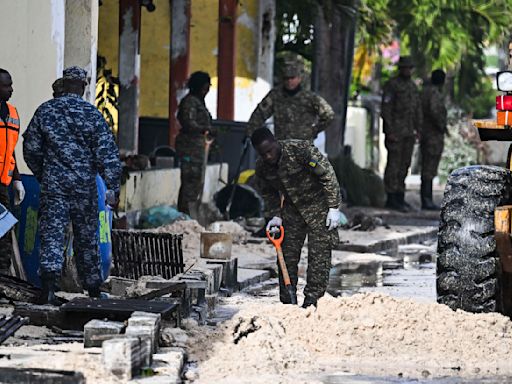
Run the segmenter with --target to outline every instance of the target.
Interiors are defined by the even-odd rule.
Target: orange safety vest
[[[8,109],[8,115],[6,121],[0,118],[0,184],[9,185],[11,181],[15,167],[14,150],[18,140],[20,128],[19,116],[15,107],[9,103],[7,103]]]

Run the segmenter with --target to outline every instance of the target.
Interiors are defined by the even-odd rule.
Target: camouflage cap
[[[303,71],[303,64],[297,61],[285,61],[282,72],[284,78],[297,77],[302,75]]]
[[[411,67],[409,68],[415,67],[414,61],[413,60],[411,56],[400,56],[399,60],[397,64],[398,67]]]
[[[83,82],[87,82],[87,73],[84,69],[77,66],[74,66],[64,69],[62,79],[67,80],[78,80]]]

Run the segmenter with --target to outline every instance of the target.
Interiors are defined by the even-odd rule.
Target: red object
[[[498,111],[497,114],[497,124],[499,125],[503,125],[512,126],[512,110],[510,111]]]
[[[502,96],[496,96],[496,109],[499,111],[504,111],[508,110],[512,111],[512,96],[504,95],[500,95]]]
[[[234,120],[234,105],[236,62],[236,27],[238,0],[219,0],[219,20],[218,43],[218,93],[217,118],[225,120]]]

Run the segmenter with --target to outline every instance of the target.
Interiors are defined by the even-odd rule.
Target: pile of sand
[[[318,309],[275,304],[249,303],[232,319],[217,330],[206,332],[204,327],[192,329],[189,347],[192,359],[199,362],[199,383],[221,382],[258,383],[276,379],[286,383],[294,377],[314,377],[303,382],[316,382],[321,375],[327,372],[346,370],[354,373],[385,376],[424,377],[435,377],[453,375],[481,377],[495,375],[512,375],[512,323],[508,318],[498,314],[472,314],[461,311],[454,312],[444,305],[419,303],[409,300],[393,298],[382,294],[372,293],[343,298],[324,297],[319,303]]]

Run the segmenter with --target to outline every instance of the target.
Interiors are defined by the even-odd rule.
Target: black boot
[[[399,197],[398,200],[404,210],[403,212],[407,212],[414,211],[414,209],[405,199],[405,192],[400,192],[398,193]]]
[[[48,304],[52,305],[57,306],[61,305],[61,303],[55,295],[55,288],[57,277],[56,273],[50,273],[46,272],[41,275],[41,281],[42,285],[40,294],[37,300],[37,304],[43,305],[44,304]]]
[[[421,197],[422,209],[425,210],[438,210],[441,208],[433,202],[432,193],[432,181],[423,181],[422,179],[421,188]]]
[[[317,307],[317,299],[316,299],[306,296],[303,303],[302,308],[306,308],[312,305],[315,307]]]
[[[387,198],[386,207],[395,210],[402,212],[407,212],[407,210],[403,203],[403,196],[402,194],[402,198],[400,193],[389,193],[387,194]]]
[[[106,293],[102,292],[101,291],[99,287],[88,288],[88,293],[90,298],[95,298],[104,299],[108,298],[108,295]]]

